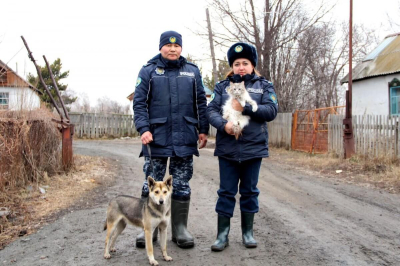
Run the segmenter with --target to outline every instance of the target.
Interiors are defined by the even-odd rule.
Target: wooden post
[[[296,149],[296,138],[297,122],[297,116],[298,112],[297,111],[293,114],[292,125],[292,138],[291,142],[292,149]]]
[[[207,21],[208,29],[209,39],[211,55],[212,59],[213,71],[214,84],[215,83],[219,80],[218,79],[217,71],[216,62],[214,49],[213,40],[213,36],[212,32],[211,25],[208,8],[207,7],[206,12]]]
[[[74,128],[74,124],[73,126],[72,124],[64,127],[62,124],[62,161],[64,170],[69,170],[73,163],[73,153],[72,144]]]
[[[400,134],[399,129],[399,121],[396,122],[395,135],[395,156],[398,158],[400,158],[399,151],[399,132]]]
[[[343,139],[344,137],[344,158],[346,159],[351,157],[355,154],[354,145],[354,140],[352,124],[352,54],[353,56],[352,49],[352,21],[353,11],[352,13],[353,7],[353,2],[354,1],[350,0],[350,10],[349,33],[349,68],[348,89],[346,92],[346,115],[343,121],[344,127],[345,125]]]

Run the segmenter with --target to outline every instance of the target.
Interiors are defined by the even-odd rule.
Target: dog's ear
[[[164,182],[167,186],[172,187],[172,175],[171,175],[167,177]]]
[[[155,183],[155,180],[150,176],[148,176],[148,181],[147,179],[148,183],[149,188],[150,188],[154,187]]]

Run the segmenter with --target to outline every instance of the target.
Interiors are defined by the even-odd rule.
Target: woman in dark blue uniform
[[[216,206],[216,211],[218,215],[218,233],[216,241],[211,247],[213,251],[222,251],[229,243],[228,236],[230,228],[230,219],[233,215],[235,204],[235,196],[239,190],[240,196],[241,223],[243,244],[248,248],[258,247],[253,235],[253,228],[254,214],[259,211],[258,198],[259,192],[257,185],[262,158],[268,157],[268,133],[267,122],[274,120],[278,111],[277,98],[272,83],[260,76],[255,68],[257,64],[257,53],[254,47],[246,43],[236,43],[229,48],[227,55],[231,70],[227,75],[227,79],[217,83],[214,90],[213,99],[207,107],[207,116],[210,123],[217,129],[216,146],[214,155],[219,158],[220,186],[218,192],[219,197]],[[257,101],[258,107],[256,112],[252,112],[252,108],[248,103],[243,107],[235,99],[231,107],[245,115],[250,116],[249,125],[244,128],[240,137],[236,141],[232,128],[232,123],[222,118],[222,107],[229,97],[226,90],[231,82],[241,82],[244,80],[246,88],[253,100]]]

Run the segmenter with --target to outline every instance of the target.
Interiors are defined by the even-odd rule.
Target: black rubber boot
[[[244,244],[246,248],[255,248],[257,247],[257,243],[253,236],[253,227],[254,217],[254,213],[248,213],[242,212],[241,215],[242,238]]]
[[[218,227],[217,238],[213,245],[211,246],[211,250],[214,251],[220,251],[224,250],[228,245],[229,247],[229,241],[228,236],[230,229],[230,218],[225,216],[219,215],[218,216]]]
[[[171,206],[171,221],[172,237],[172,241],[177,244],[181,248],[190,248],[194,246],[194,239],[187,229],[188,215],[189,210],[190,200],[186,201],[181,201],[172,199]]]
[[[137,234],[136,241],[136,247],[139,248],[145,248],[145,238],[144,231],[142,231],[138,236]],[[158,229],[158,227],[154,230],[153,235],[153,243],[157,241]]]

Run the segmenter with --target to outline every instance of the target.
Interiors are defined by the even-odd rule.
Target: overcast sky
[[[159,36],[163,31],[172,30],[180,32],[183,37],[183,56],[192,55],[203,68],[204,76],[212,67],[205,55],[209,48],[208,41],[197,36],[191,31],[197,31],[202,26],[206,26],[205,16],[206,1],[196,0],[179,0],[173,1],[149,0],[145,1],[121,0],[108,1],[98,0],[71,0],[67,1],[47,0],[1,0],[0,59],[24,77],[30,72],[36,74],[34,66],[27,56],[27,53],[20,36],[24,36],[35,58],[40,65],[44,65],[43,54],[51,64],[55,59],[60,58],[63,65],[63,70],[70,70],[70,76],[63,82],[78,94],[85,93],[89,96],[92,106],[96,104],[97,99],[106,96],[125,105],[130,102],[125,98],[133,91],[139,70],[148,60],[158,53]],[[386,12],[393,18],[400,17],[399,0],[354,0],[354,23],[362,23],[376,29],[381,38],[394,32],[388,26]],[[349,12],[349,0],[339,0],[333,14],[339,20],[348,20]],[[232,3],[238,0],[228,1]]]

